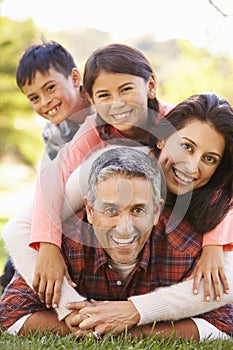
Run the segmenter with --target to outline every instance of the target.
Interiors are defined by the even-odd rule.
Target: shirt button
[[[122,285],[122,282],[119,280],[117,280],[116,283],[119,287],[120,286]]]

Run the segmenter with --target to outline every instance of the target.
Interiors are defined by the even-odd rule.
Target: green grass
[[[155,337],[142,340],[132,340],[129,336],[115,337],[107,337],[103,339],[98,343],[93,339],[86,337],[78,340],[71,336],[61,337],[51,334],[43,335],[39,334],[17,337],[19,336],[11,336],[4,332],[0,332],[0,350],[44,350],[48,349],[50,350],[54,349],[59,350],[69,350],[73,349],[78,350],[127,350],[180,350],[186,349],[191,350],[200,350],[198,349],[207,350],[228,350],[232,349],[233,345],[231,342],[222,340],[206,341],[198,343],[194,341],[180,340],[174,340],[168,339],[158,340],[156,336]]]

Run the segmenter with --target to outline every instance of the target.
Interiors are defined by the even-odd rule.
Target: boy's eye
[[[55,86],[55,84],[51,85],[50,84],[47,88],[47,91],[50,92],[54,90]]]
[[[38,96],[32,96],[34,97],[30,97],[29,100],[31,103],[35,103],[38,99]]]

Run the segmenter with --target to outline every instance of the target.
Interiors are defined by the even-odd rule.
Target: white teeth
[[[195,179],[187,177],[182,173],[181,173],[176,169],[174,169],[175,175],[182,181],[189,183],[193,182],[194,180]]]
[[[116,114],[113,115],[114,118],[119,120],[127,118],[129,116],[130,112],[126,112],[128,113]]]
[[[123,246],[131,244],[134,240],[135,236],[127,239],[125,239],[117,237],[112,237],[113,241],[117,244],[121,246]]]
[[[57,108],[54,108],[50,110],[46,113],[49,115],[54,114],[57,110]]]

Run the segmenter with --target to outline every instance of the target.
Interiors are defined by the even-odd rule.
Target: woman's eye
[[[210,156],[206,156],[205,158],[207,162],[213,164],[217,163],[217,159],[213,158],[215,157]]]
[[[192,149],[192,148],[189,144],[185,143],[181,143],[182,148],[188,151],[191,151]]]

